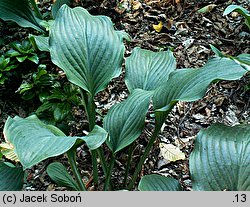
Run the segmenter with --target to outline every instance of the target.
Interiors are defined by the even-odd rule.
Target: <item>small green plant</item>
[[[34,72],[30,74],[31,77],[26,79],[20,86],[18,90],[24,100],[30,100],[34,98],[35,97],[39,97],[39,101],[43,101],[46,96],[50,95],[49,91],[53,89],[52,88],[59,85],[59,83],[55,80],[55,76],[57,75],[49,74],[46,69],[46,65],[40,64],[38,67],[37,72]]]
[[[14,179],[18,179],[18,184],[23,181],[22,173],[19,178],[17,174],[48,158],[66,153],[74,177],[72,178],[64,166],[58,162],[50,164],[47,169],[49,176],[58,184],[74,190],[87,190],[76,163],[76,149],[85,143],[90,150],[92,159],[94,183],[96,189],[100,189],[99,185],[100,181],[98,174],[98,160],[105,176],[104,187],[100,190],[119,190],[112,183],[111,175],[118,153],[128,147],[130,148],[125,171],[124,188],[132,190],[144,163],[154,143],[167,116],[178,101],[194,101],[203,97],[210,83],[219,80],[235,80],[240,78],[248,72],[238,62],[226,57],[213,57],[204,67],[197,69],[176,69],[176,61],[171,51],[153,52],[139,48],[135,48],[127,59],[125,65],[126,69],[125,82],[129,92],[128,98],[112,107],[104,118],[102,127],[96,125],[96,107],[95,100],[97,93],[103,90],[113,78],[120,75],[123,61],[125,48],[123,40],[129,38],[125,32],[115,30],[111,21],[107,16],[94,16],[89,14],[87,10],[79,7],[72,9],[64,4],[58,12],[53,24],[50,28],[49,41],[49,49],[52,62],[64,71],[69,81],[79,87],[81,96],[81,101],[84,107],[89,125],[89,132],[87,136],[75,137],[65,135],[59,128],[42,122],[34,115],[24,118],[17,117],[7,119],[4,128],[4,136],[14,147],[15,152],[23,168],[20,169],[19,165],[11,167],[2,162],[2,170],[11,170]],[[152,100],[155,119],[155,127],[153,133],[149,136],[149,141],[130,180],[128,178],[132,155],[135,145],[133,144],[143,131],[145,124],[145,118]],[[104,142],[108,145],[110,157],[105,157],[103,146]],[[0,180],[0,184],[4,183],[2,189],[7,188],[5,183],[11,179],[7,177]],[[48,99],[48,101],[66,99],[65,95]],[[21,185],[11,187],[20,189]]]
[[[1,56],[0,57],[0,85],[3,85],[4,83],[11,75],[12,70],[18,67],[18,64],[14,61],[10,61],[12,60],[8,57],[6,57],[3,55]]]
[[[39,59],[37,54],[33,46],[29,40],[24,40],[21,42],[14,42],[10,43],[10,47],[13,47],[8,51],[6,53],[7,56],[16,58],[17,61],[21,63],[25,61],[25,60],[29,60],[37,64],[39,63]]]
[[[223,15],[227,15],[232,12],[237,12],[243,16],[244,16],[245,20],[245,23],[249,29],[250,31],[250,15],[249,11],[242,7],[237,5],[231,5],[227,7],[224,12]]]
[[[58,126],[59,123],[60,128],[64,126],[64,129],[67,125],[69,120],[73,119],[72,114],[72,107],[81,105],[80,92],[78,87],[69,83],[70,84],[66,84],[62,87],[54,87],[54,88],[50,90],[49,95],[43,96],[42,101],[41,99],[42,104],[43,105],[39,106],[35,113],[36,113],[38,117],[47,122],[52,124],[52,123],[57,126]]]
[[[189,163],[193,190],[206,191],[250,191],[250,180],[249,176],[250,166],[250,125],[236,125],[231,127],[220,124],[214,124],[207,129],[203,129],[198,133],[193,150],[190,156]],[[142,178],[139,184],[139,189],[142,191],[172,191],[181,190],[181,187],[178,181],[172,178],[154,174],[150,175],[147,175]]]
[[[7,47],[11,48],[0,57],[0,62],[1,80],[1,84],[4,84],[8,78],[10,84],[13,77],[14,81],[16,78],[21,80],[29,71],[32,71],[31,68],[33,69],[33,63],[38,64],[39,62],[39,58],[37,53],[30,40],[26,39],[21,42],[15,41],[16,42],[11,42]],[[29,62],[30,60],[31,64],[27,62]]]
[[[68,121],[73,118],[71,110],[73,106],[77,106],[81,105],[80,94],[79,88],[72,84],[68,83],[64,81],[58,81],[58,75],[48,73],[46,69],[46,65],[40,64],[38,68],[37,72],[31,73],[30,78],[26,78],[17,91],[21,94],[24,100],[33,100],[38,98],[41,104],[36,110],[35,112],[38,117],[47,123],[53,124],[57,126],[63,127],[63,130],[67,128]]]

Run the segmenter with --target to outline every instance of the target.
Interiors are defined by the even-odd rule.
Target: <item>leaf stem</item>
[[[87,116],[87,117],[89,124],[89,131],[92,131],[95,125],[96,111],[96,106],[94,102],[94,98],[92,94],[86,92],[81,90],[82,102],[84,106]],[[97,150],[92,150],[91,153],[92,162],[93,170],[93,175],[94,185],[97,186],[98,186],[98,169],[97,154]]]
[[[154,131],[149,140],[148,145],[147,145],[143,154],[138,164],[130,182],[127,188],[128,190],[132,190],[133,187],[139,174],[146,159],[158,135],[165,120],[168,115],[178,101],[174,101],[167,106],[169,107],[164,110],[166,111],[162,111],[158,113],[156,111],[155,114],[155,127]]]
[[[80,92],[82,99],[82,103],[85,109],[87,117],[89,124],[89,131],[93,131],[91,130],[93,129],[95,125],[96,111],[96,106],[94,102],[94,96],[89,93],[83,90],[80,90]]]
[[[72,171],[77,183],[80,190],[82,191],[86,191],[86,189],[85,185],[82,180],[81,177],[81,176],[76,165],[76,150],[74,147],[70,149],[67,153],[69,163],[71,167]]]
[[[125,187],[127,182],[128,175],[130,168],[132,158],[133,152],[135,146],[135,142],[134,142],[129,146],[128,155],[127,162],[125,172],[123,184],[123,187]]]
[[[94,102],[94,98],[91,94],[87,93],[87,101],[86,110],[87,116],[89,123],[89,131],[92,131],[95,125],[96,111],[96,106]]]
[[[133,187],[139,174],[146,159],[154,143],[161,128],[162,127],[156,127],[151,137],[150,138],[148,145],[147,145],[145,150],[139,162],[133,175],[132,179],[129,184],[127,189],[130,190],[132,190]]]
[[[115,160],[115,154],[112,153],[112,156],[110,162],[108,173],[106,177],[104,188],[105,191],[109,190],[111,178],[112,172],[114,166]]]
[[[99,156],[102,167],[105,177],[109,176],[108,175],[108,169],[107,162],[105,158],[104,152],[102,147],[99,147],[97,150],[98,156]],[[113,186],[111,182],[109,187],[112,191],[113,187]]]
[[[100,159],[101,164],[103,169],[104,175],[106,176],[108,172],[107,165],[107,164],[103,150],[103,148],[99,147],[97,150],[98,155]]]
[[[29,0],[34,10],[35,15],[40,19],[43,20],[43,17],[35,1],[36,0]]]
[[[94,102],[94,97],[89,93],[83,90],[80,90],[81,95],[82,99],[82,103],[85,109],[89,123],[89,131],[92,131],[96,123],[95,124],[96,112],[96,106]],[[97,152],[100,159],[102,168],[106,177],[107,173],[107,166],[103,150],[100,146],[98,149],[94,150],[91,151],[92,155],[93,174],[94,185],[98,186],[98,173]]]
[[[91,150],[92,168],[93,166],[93,175],[94,185],[97,186],[98,186],[98,170],[97,155],[97,151],[95,150]]]
[[[95,125],[96,111],[96,106],[94,102],[94,98],[91,93],[87,93],[86,108],[87,117],[89,122],[89,131],[92,131]],[[94,185],[97,186],[98,186],[98,171],[97,154],[97,150],[93,150],[91,151],[92,157],[93,175]]]

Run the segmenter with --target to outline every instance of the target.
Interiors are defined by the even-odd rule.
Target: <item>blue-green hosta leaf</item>
[[[241,54],[237,56],[241,61],[250,66],[250,54],[243,54],[245,53]]]
[[[71,5],[69,4],[71,4],[71,0],[56,0],[56,2],[52,5],[51,10],[53,18],[55,18],[58,11],[63,4]]]
[[[242,7],[237,5],[229,5],[225,10],[223,14],[224,15],[222,16],[227,15],[232,12],[234,11],[239,13],[245,17],[245,23],[248,27],[250,30],[250,15],[249,11]]]
[[[133,142],[134,140],[138,138],[142,131],[144,127],[145,122],[145,118],[149,105],[152,94],[151,92],[144,91],[140,89],[135,89],[129,96],[126,100],[121,103],[115,105],[110,109],[108,113],[104,119],[104,128],[109,134],[109,138],[107,139],[107,143],[110,149],[115,153],[124,148]]]
[[[195,143],[194,151],[191,154],[189,162],[192,181],[193,189],[195,190],[220,191],[224,190],[231,191],[249,191],[250,189],[250,125],[238,125],[231,127],[220,124],[215,124],[205,130],[201,130],[198,134]]]
[[[154,90],[160,86],[168,80],[170,73],[176,69],[176,62],[172,52],[171,51],[153,52],[148,50],[142,49],[137,47],[133,50],[131,55],[126,60],[126,74],[125,81],[128,88],[130,92],[134,89],[138,88],[139,89],[148,90],[146,91]]]
[[[168,81],[163,85],[155,91],[153,98],[153,103],[156,113],[156,118],[157,124],[161,125],[164,120],[167,113],[173,106],[177,101],[194,101],[199,99],[203,97],[208,87],[212,81],[219,80],[235,80],[241,78],[247,71],[233,60],[226,58],[219,58],[217,57],[212,59],[203,67],[199,69],[180,69],[175,71],[171,73]]]
[[[139,185],[138,187],[140,191],[181,191],[182,189],[179,183],[176,179],[156,174],[153,174],[149,175],[143,176],[139,183]]]
[[[213,52],[214,52],[217,57],[222,57],[220,58],[226,57],[226,55],[213,45],[210,44],[210,47]]]
[[[22,168],[23,167],[17,167],[10,163],[4,162],[0,162],[0,191],[18,191],[22,189],[24,178],[24,172]]]
[[[47,168],[47,172],[51,179],[60,186],[69,188],[71,190],[80,190],[77,184],[64,166],[64,165],[58,162],[54,162],[50,164],[49,165]]]
[[[111,79],[119,75],[121,71],[121,66],[124,53],[124,49],[123,38],[125,37],[125,33],[114,30],[111,20],[105,16],[93,16],[88,13],[88,11],[80,7],[77,7],[73,9],[69,8],[67,5],[63,5],[58,12],[55,21],[50,30],[50,40],[49,38],[51,56],[53,63],[64,70],[69,80],[94,96],[98,92],[104,89]]]
[[[19,25],[23,27],[30,27],[39,31],[43,32],[43,30],[41,26],[39,24],[41,20],[35,17],[35,16],[29,4],[29,1],[27,0],[0,0],[0,18],[6,21],[13,21],[17,23]]]
[[[236,57],[235,57],[225,54],[217,49],[215,46],[211,45],[210,46],[212,50],[215,54],[218,57],[225,58],[229,58],[233,60],[238,64],[240,65],[248,71],[250,71],[250,54],[241,54]]]
[[[34,37],[35,42],[39,50],[42,51],[49,52],[49,37],[43,36],[31,36]]]
[[[53,125],[47,125],[42,122],[34,115],[33,115],[24,119],[17,116],[13,118],[8,117],[4,127],[4,133],[5,137],[9,142],[13,144],[18,158],[25,169],[30,167],[47,158],[57,156],[64,153],[70,149],[75,143],[77,139],[85,141],[89,149],[93,150],[97,148],[106,140],[107,136],[107,132],[100,127],[96,126],[87,136],[83,137],[73,137],[67,136],[61,131]]]
[[[54,20],[50,20],[46,21],[47,20],[44,20],[40,22],[40,25],[45,28],[46,31],[49,31],[54,22]]]
[[[232,57],[232,58],[235,62],[239,64],[245,69],[248,71],[250,71],[250,54],[241,54],[236,57],[237,58]]]

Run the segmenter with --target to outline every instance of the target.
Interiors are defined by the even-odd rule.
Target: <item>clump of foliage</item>
[[[48,95],[48,91],[58,84],[55,79],[54,75],[48,73],[46,69],[46,65],[40,64],[37,69],[37,71],[30,74],[30,80],[25,80],[20,86],[18,90],[24,100],[30,100],[37,96],[38,96],[40,101],[44,100],[44,96]]]
[[[2,85],[7,80],[10,75],[11,77],[11,74],[12,70],[18,67],[18,64],[15,63],[15,61],[10,61],[12,60],[8,57],[6,57],[3,55],[1,56],[0,57],[0,84]]]
[[[16,58],[17,61],[21,63],[25,61],[25,60],[29,60],[37,64],[39,63],[39,59],[37,54],[33,46],[29,40],[24,40],[20,43],[21,42],[12,42],[10,45],[11,49],[8,51],[6,53],[7,56]]]
[[[3,54],[0,59],[1,82],[2,85],[8,81],[6,80],[10,81],[14,77],[18,77],[21,79],[22,75],[28,72],[30,69],[25,70],[25,68],[29,67],[29,64],[26,64],[27,61],[31,61],[31,63],[39,64],[39,58],[30,40],[26,39],[21,42],[21,43],[17,41],[13,42],[11,42],[8,46],[10,49],[4,53]]]
[[[81,106],[80,92],[79,88],[73,84],[67,83],[63,86],[62,87],[59,82],[59,85],[53,88],[49,91],[49,94],[44,94],[44,95],[41,100],[41,104],[37,109],[35,112],[38,117],[44,121],[48,123],[53,124],[60,128],[63,132],[69,132],[68,121],[72,120],[73,116],[72,115],[72,107],[75,106]]]

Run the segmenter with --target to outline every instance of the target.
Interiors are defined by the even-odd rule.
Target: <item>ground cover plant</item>
[[[52,62],[65,72],[67,78],[75,90],[74,104],[82,105],[85,111],[88,124],[88,132],[79,136],[68,136],[66,132],[51,124],[40,121],[36,115],[31,115],[25,118],[17,116],[7,118],[3,131],[5,143],[1,144],[1,155],[6,162],[1,162],[1,172],[4,172],[1,181],[2,190],[22,190],[25,175],[24,171],[45,160],[66,153],[71,168],[69,172],[61,162],[53,162],[47,166],[47,172],[51,179],[59,185],[75,190],[84,190],[88,189],[81,176],[81,171],[84,166],[78,168],[76,160],[78,149],[85,143],[90,151],[92,161],[93,179],[95,190],[110,190],[133,189],[145,162],[168,116],[179,101],[191,102],[201,99],[205,94],[210,84],[223,80],[236,80],[246,75],[249,67],[249,54],[242,54],[236,57],[225,55],[212,45],[211,47],[215,54],[205,65],[199,68],[177,69],[176,60],[171,50],[155,52],[135,47],[125,62],[125,83],[129,93],[128,97],[120,103],[113,105],[106,114],[101,114],[102,120],[98,120],[96,100],[98,94],[106,88],[110,81],[121,74],[125,50],[124,42],[132,40],[126,32],[115,30],[111,21],[106,15],[91,15],[86,9],[79,7],[71,8],[56,1],[60,5],[54,14],[52,22],[43,22],[39,24],[28,4],[24,12],[28,11],[30,18],[21,21],[20,26],[29,26],[43,33],[43,36],[34,37],[36,46],[43,51],[49,51]],[[237,125],[234,129],[221,125],[214,125],[198,137],[189,161],[194,190],[249,190],[249,180],[247,176],[249,159],[249,125]],[[229,156],[231,150],[235,150],[240,154],[236,157],[237,161],[231,160],[232,166],[236,165],[241,169],[232,176],[229,172],[235,172],[228,169],[226,176],[234,178],[231,185],[224,185],[228,181],[222,179],[215,183],[207,176],[207,185],[200,185],[201,177],[207,174],[210,175],[212,170],[224,167],[223,161],[215,165],[202,166],[195,162],[198,160]],[[71,109],[71,97],[52,89],[52,95],[48,96],[45,100],[49,101],[53,99],[63,100],[64,103],[46,102],[36,110],[40,113],[50,108],[54,111],[54,119],[58,121],[65,119]],[[180,190],[181,188],[176,180],[155,175],[143,177],[139,185],[139,190]],[[145,119],[150,109],[154,124],[154,129],[149,133],[148,142],[142,155],[130,178],[129,175],[130,167],[134,164],[132,159],[133,153],[137,147],[139,138],[145,126]],[[118,154],[124,152],[129,148],[124,170],[123,186],[118,188],[112,181],[112,173]],[[219,148],[229,145],[223,154],[204,153],[201,149],[205,146],[213,152],[213,148],[219,142]],[[206,136],[207,131],[212,131],[211,135],[212,144],[208,141],[200,141],[201,137]],[[5,20],[13,20],[19,22],[15,17],[1,16]],[[225,139],[216,136],[218,131],[227,135]],[[165,186],[150,186],[151,183],[159,182]],[[236,127],[241,128],[237,134],[240,138],[236,139]],[[223,176],[222,172],[218,170],[214,172]],[[69,94],[73,93],[69,84]],[[5,185],[12,181],[13,185]],[[204,171],[204,175],[198,173]],[[104,176],[100,177],[100,171]],[[48,25],[44,27],[40,25]]]

